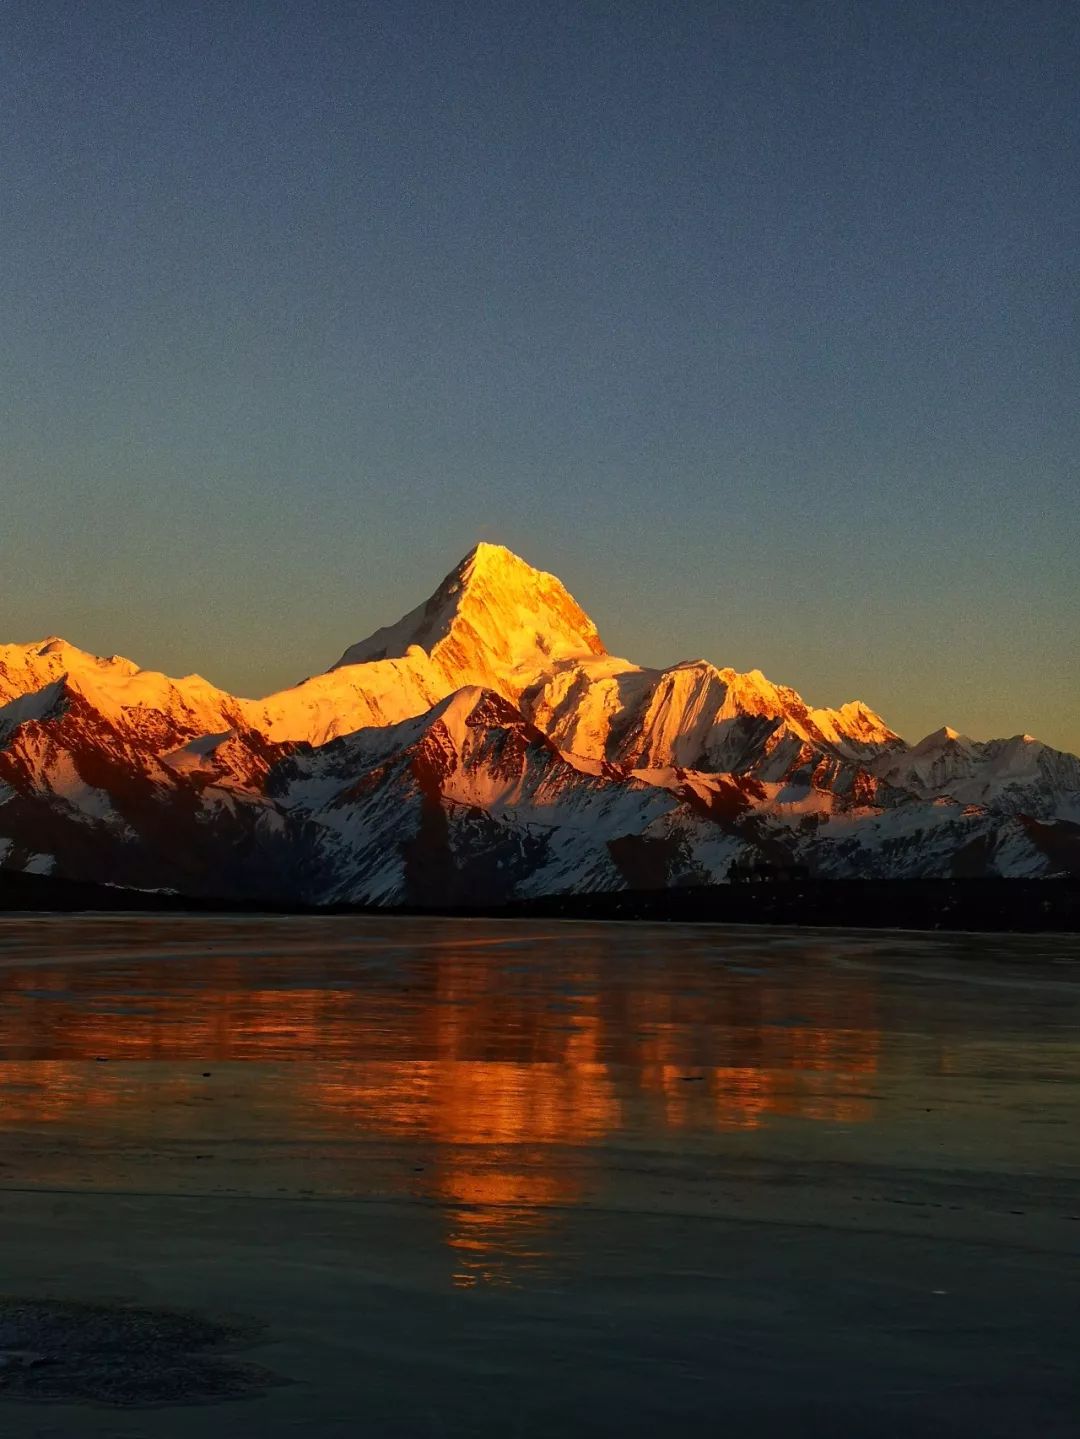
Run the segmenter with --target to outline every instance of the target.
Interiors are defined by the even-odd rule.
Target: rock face
[[[481,544],[450,573],[426,603],[347,650],[331,669],[264,700],[240,700],[193,676],[174,680],[121,659],[90,656],[59,639],[0,648],[0,865],[25,871],[191,893],[323,903],[489,904],[541,894],[708,883],[764,875],[901,877],[1080,874],[1080,760],[1025,736],[979,743],[945,728],[910,747],[863,703],[812,709],[792,689],[699,660],[649,670],[607,653],[592,622],[560,582],[499,546]]]

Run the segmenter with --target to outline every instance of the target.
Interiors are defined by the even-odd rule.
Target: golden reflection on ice
[[[751,1131],[786,1119],[861,1124],[874,1114],[868,1079],[877,1070],[880,1044],[872,977],[854,972],[819,983],[824,955],[811,950],[773,974],[732,973],[705,947],[622,963],[610,937],[519,947],[430,942],[375,968],[369,948],[358,965],[349,950],[308,944],[267,955],[236,954],[207,920],[214,944],[187,946],[170,962],[145,962],[125,948],[100,963],[30,965],[0,970],[0,1130],[90,1135],[137,1168],[140,1145],[169,1144],[173,1166],[235,1151],[243,1138],[252,1156],[240,1182],[308,1193],[284,1167],[300,1168],[317,1192],[365,1192],[376,1153],[384,1186],[440,1206],[455,1284],[504,1283],[542,1262],[560,1213],[603,1190],[605,1146],[677,1147],[687,1137]]]

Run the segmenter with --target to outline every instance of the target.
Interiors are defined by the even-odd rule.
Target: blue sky
[[[981,737],[1023,731],[1080,750],[1080,363],[1076,301],[1080,248],[1080,109],[1074,104],[1080,16],[1071,3],[559,3],[186,3],[62,4],[8,0],[0,72],[6,117],[0,135],[0,640],[59,633],[85,647],[256,694],[325,667],[351,642],[417,603],[479,537],[503,542],[565,579],[615,651],[652,664],[700,655],[793,684],[817,704],[861,696],[912,739],[946,721]]]

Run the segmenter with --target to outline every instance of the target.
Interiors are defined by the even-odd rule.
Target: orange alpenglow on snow
[[[174,680],[118,657],[98,658],[57,639],[0,648],[0,866],[98,881],[321,903],[490,903],[556,892],[710,883],[759,871],[902,877],[969,872],[1040,876],[1080,871],[1080,760],[1026,737],[978,742],[945,728],[910,747],[862,702],[814,708],[788,687],[698,659],[650,669],[608,653],[591,619],[559,580],[498,545],[482,543],[458,563],[424,604],[347,649],[330,669],[265,699],[238,699],[195,675]]]

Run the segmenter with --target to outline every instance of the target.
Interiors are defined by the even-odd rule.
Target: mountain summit
[[[448,574],[432,596],[393,625],[385,627],[347,649],[334,668],[407,657],[413,648],[423,651],[437,671],[455,687],[467,683],[520,691],[556,662],[605,654],[596,626],[555,575],[536,569],[504,546],[481,542]]]

